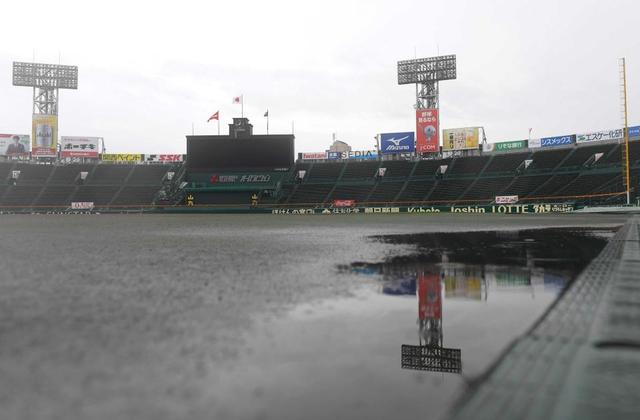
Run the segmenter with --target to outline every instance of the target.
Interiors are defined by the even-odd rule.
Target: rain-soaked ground
[[[436,418],[444,414],[467,384],[488,368],[515,337],[529,329],[577,274],[599,251],[625,216],[570,215],[524,216],[425,215],[335,216],[160,215],[10,216],[0,218],[0,418],[130,419],[232,419]]]

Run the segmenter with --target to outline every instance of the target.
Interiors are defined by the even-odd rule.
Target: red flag
[[[235,104],[241,104],[242,102],[242,95],[240,96],[234,97],[232,103]]]
[[[219,120],[219,111],[215,111],[217,112],[213,114],[207,121],[208,122],[212,120]]]

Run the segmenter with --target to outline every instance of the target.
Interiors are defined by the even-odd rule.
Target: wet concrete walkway
[[[640,217],[635,216],[626,223],[558,301],[532,329],[510,347],[489,372],[469,390],[450,417],[458,419],[640,419],[640,281]]]

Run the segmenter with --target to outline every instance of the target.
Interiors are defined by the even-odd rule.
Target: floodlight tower
[[[13,86],[33,87],[32,130],[32,155],[39,157],[55,157],[57,153],[58,105],[59,89],[77,89],[78,77],[78,67],[74,66],[21,62],[13,62]]]
[[[456,55],[448,55],[434,57],[400,61],[397,63],[398,69],[398,85],[412,84],[416,84],[416,109],[439,109],[439,81],[456,79]]]
[[[78,77],[78,67],[76,66],[45,64],[41,63],[13,62],[13,86],[22,86],[33,87],[33,114],[58,115],[58,97],[59,89],[77,89]]]
[[[439,81],[456,79],[456,55],[451,55],[400,61],[396,64],[398,68],[398,85],[416,84],[416,153],[436,153],[440,151],[439,128]]]

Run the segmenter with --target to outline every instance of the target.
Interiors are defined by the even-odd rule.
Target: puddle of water
[[[422,417],[437,418],[444,414],[468,380],[482,373],[509,343],[533,324],[573,279],[603,247],[611,230],[545,229],[525,231],[417,234],[378,237],[373,240],[411,246],[415,251],[406,255],[393,256],[382,262],[358,262],[338,268],[345,280],[358,282],[364,275],[374,281],[362,284],[353,298],[325,301],[299,306],[281,319],[257,322],[247,337],[248,345],[234,365],[223,369],[212,389],[218,402],[216,418],[308,419],[343,418],[390,419]]]

